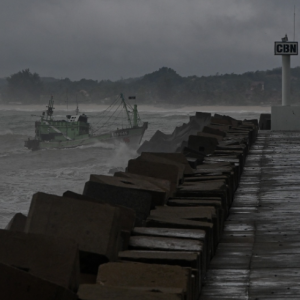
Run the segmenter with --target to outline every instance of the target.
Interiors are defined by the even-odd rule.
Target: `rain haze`
[[[288,34],[290,40],[293,40],[293,22],[295,1],[268,0],[263,1],[253,0],[212,0],[208,1],[190,0],[125,0],[60,0],[2,0],[0,5],[1,43],[1,66],[0,77],[6,77],[25,68],[44,76],[77,80],[84,78],[99,80],[107,79],[116,80],[123,78],[138,77],[156,70],[164,66],[174,69],[182,76],[194,75],[201,76],[229,73],[240,73],[251,71],[270,69],[281,66],[280,58],[273,56],[273,42]],[[300,22],[296,16],[296,40],[300,30],[299,26]],[[297,57],[292,59],[292,66],[299,65]]]

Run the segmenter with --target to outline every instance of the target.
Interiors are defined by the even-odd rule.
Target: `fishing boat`
[[[122,108],[125,112],[127,124],[125,127],[113,129],[112,131],[107,131],[103,132],[103,125],[97,128],[92,127],[88,121],[88,116],[83,113],[79,113],[78,105],[74,115],[66,115],[66,119],[60,120],[56,120],[53,118],[54,108],[54,101],[52,95],[49,101],[46,112],[41,113],[40,120],[35,122],[35,137],[25,141],[25,147],[31,150],[50,149],[55,149],[70,148],[93,144],[100,142],[111,143],[124,143],[131,147],[138,147],[148,126],[147,122],[141,122],[138,112],[136,103],[133,107],[126,102],[122,93],[118,99],[119,103],[118,108]],[[135,97],[129,97],[129,99],[135,99]]]

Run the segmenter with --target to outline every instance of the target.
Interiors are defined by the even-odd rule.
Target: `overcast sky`
[[[74,81],[82,78],[99,80],[106,79],[117,80],[121,78],[137,77],[154,71],[164,66],[172,68],[183,76],[194,75],[203,76],[228,73],[242,73],[248,71],[272,69],[281,65],[281,57],[273,55],[273,42],[288,34],[289,40],[293,40],[293,26],[294,4],[296,4],[296,41],[300,34],[300,1],[291,0],[143,0],[0,0],[0,49],[1,56],[0,77],[5,77],[26,68],[43,76],[62,78],[68,77]],[[300,65],[298,56],[292,58],[292,66]]]

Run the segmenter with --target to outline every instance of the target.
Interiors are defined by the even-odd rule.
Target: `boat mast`
[[[54,102],[53,97],[52,95],[49,101],[48,106],[46,106],[47,108],[46,115],[47,113],[47,120],[49,116],[50,121],[51,119],[53,114],[54,106],[53,108]]]
[[[133,113],[133,127],[137,127],[138,125],[138,117],[137,106],[138,105],[134,104]]]
[[[126,112],[128,120],[129,123],[131,128],[133,127],[132,124],[129,112],[125,101],[122,92],[120,95],[123,105],[124,108]]]

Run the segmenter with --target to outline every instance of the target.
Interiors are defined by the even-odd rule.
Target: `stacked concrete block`
[[[125,287],[121,288],[119,287],[103,286],[99,284],[82,284],[78,292],[78,297],[82,300],[118,300],[132,300],[136,299],[151,300],[184,300],[185,295],[183,291],[179,289],[163,289],[159,288],[155,289],[147,288],[141,289],[143,288],[129,288]]]
[[[118,207],[114,207],[110,205],[84,201],[75,199],[66,198],[44,193],[36,193],[32,199],[27,221],[25,231],[29,233],[35,233],[73,239],[77,242],[80,251],[81,269],[81,273],[92,273],[97,272],[98,265],[105,262],[115,260],[119,249],[121,228],[119,220],[121,211]]]
[[[58,285],[70,290],[77,291],[79,284],[79,264],[78,245],[74,240],[54,236],[50,236],[6,230],[0,230],[0,263],[6,264],[28,272],[33,275],[43,278]]]
[[[144,191],[150,194],[152,199],[152,207],[155,207],[157,205],[164,205],[164,204],[166,200],[166,194],[165,190],[150,182],[149,181],[136,178],[129,178],[125,179],[121,177],[116,177],[101,175],[90,175],[90,181],[91,181],[111,186],[115,187],[117,186],[126,189],[131,189],[140,191]]]
[[[19,231],[24,232],[25,227],[26,223],[27,217],[21,213],[16,213],[5,228],[7,230]]]
[[[0,285],[1,295],[1,299],[10,300],[15,300],[19,299],[26,300],[35,300],[39,299],[52,300],[78,300],[77,295],[73,292],[69,290],[64,287],[49,281],[43,277],[39,277],[20,269],[0,263],[0,272],[1,276]]]
[[[119,221],[121,230],[130,232],[134,226],[135,225],[136,215],[134,211],[134,210],[124,206],[118,205],[112,205],[119,208],[120,210],[120,216]],[[75,193],[70,191],[66,191],[63,195],[64,198],[69,198],[78,200],[105,204],[106,202],[98,198],[93,198],[83,195]]]
[[[129,251],[119,252],[119,259],[123,261],[139,262],[146,263],[158,264],[167,265],[172,265],[190,268],[195,279],[195,284],[196,288],[195,293],[199,295],[203,281],[201,270],[202,264],[201,257],[201,253],[197,252],[187,251],[155,251],[151,250],[147,251],[143,250],[127,250]]]
[[[192,174],[194,173],[184,154],[180,153],[163,153],[159,152],[155,153],[150,153],[145,152],[141,153],[141,158],[147,158],[148,154],[152,155],[165,159],[169,160],[174,162],[183,164],[185,166],[184,171],[184,175]]]
[[[178,289],[182,290],[185,295],[185,299],[197,299],[195,293],[195,284],[193,284],[194,278],[193,280],[191,269],[178,266],[153,264],[139,263],[130,262],[122,263],[115,262],[117,263],[109,263],[101,265],[99,268],[97,279],[97,283],[103,286],[110,287],[124,287],[136,289],[160,289],[160,288],[168,290],[171,295],[173,290],[176,293]]]
[[[176,150],[183,143],[181,142],[187,141],[189,136],[197,134],[197,132],[202,130],[204,126],[210,124],[211,118],[211,113],[206,113],[196,112],[195,116],[191,116],[189,122],[186,124],[181,125],[183,126],[176,127],[172,134],[165,134],[158,130],[149,141],[145,141],[138,150],[138,153],[147,152],[164,152],[168,153],[177,152]]]
[[[208,265],[210,260],[210,253],[208,247],[208,238],[204,230],[186,229],[162,228],[153,228],[149,227],[145,228],[139,227],[133,229],[132,236],[130,240],[130,249],[137,250],[149,250],[164,251],[191,252],[195,252],[200,258],[200,262],[196,270],[198,274],[205,274]],[[142,258],[142,251],[140,254],[140,258]]]
[[[147,191],[136,188],[132,188],[129,186],[130,184],[121,183],[116,185],[111,185],[91,180],[86,182],[84,188],[83,195],[91,198],[100,199],[111,205],[118,205],[133,209],[136,215],[136,224],[140,225],[144,223],[150,212],[151,207],[153,206],[152,201],[152,195]]]
[[[171,195],[175,192],[179,183],[183,178],[183,173],[185,166],[182,164],[177,164],[166,160],[162,162],[157,159],[131,159],[128,163],[127,172],[131,173],[144,176],[155,177],[161,179],[167,180],[171,182]]]
[[[165,203],[171,194],[171,181],[153,177],[139,175],[127,172],[116,172],[115,171],[114,176],[124,178],[128,178],[137,179],[149,182],[163,190],[165,193]]]
[[[204,154],[212,154],[215,150],[218,144],[218,139],[214,138],[216,137],[204,136],[194,135],[190,135],[188,141],[188,147],[197,151]]]

